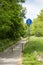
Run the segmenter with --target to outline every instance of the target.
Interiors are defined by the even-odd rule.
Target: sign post
[[[32,24],[32,20],[31,19],[27,19],[26,22],[26,23],[28,27],[28,41],[30,38],[30,25]]]

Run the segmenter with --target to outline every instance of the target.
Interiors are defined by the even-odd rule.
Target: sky
[[[34,20],[32,19],[36,18],[40,11],[41,10],[43,9],[43,0],[26,0],[25,3],[22,4],[23,7],[26,7],[26,19],[23,21],[27,21],[25,20],[29,18],[31,19]]]

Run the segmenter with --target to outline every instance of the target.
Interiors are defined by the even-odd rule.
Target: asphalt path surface
[[[0,53],[0,65],[22,65],[22,49],[24,46],[26,42],[26,38],[23,39],[19,41],[14,45],[4,51],[5,52]]]

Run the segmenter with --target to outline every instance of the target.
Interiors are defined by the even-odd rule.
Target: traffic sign
[[[32,20],[31,19],[27,19],[26,22],[27,26],[28,25],[32,24]]]

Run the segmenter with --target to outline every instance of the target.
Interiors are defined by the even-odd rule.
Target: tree
[[[21,11],[24,8],[18,2],[17,0],[0,0],[0,38],[7,38],[8,37],[8,38],[14,38],[15,39],[21,36],[20,35],[23,34],[19,32],[21,27],[21,29],[24,29],[22,28],[23,25],[21,24],[21,21],[23,21],[23,18],[25,14],[24,14],[24,12],[23,13]],[[23,16],[20,16],[20,14],[22,13]],[[23,30],[21,31],[22,32]],[[22,25],[20,26],[20,25]],[[23,2],[23,1],[22,1]],[[23,14],[24,14],[24,15]],[[25,24],[24,24],[25,25]],[[18,31],[19,30],[19,31]]]
[[[37,36],[43,36],[43,11],[42,9],[39,15],[38,15],[36,19],[33,20],[33,25],[32,23],[31,29],[31,31],[32,29],[31,34],[33,34]]]

